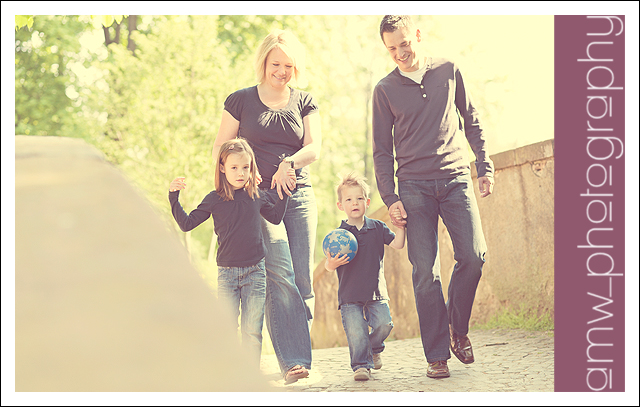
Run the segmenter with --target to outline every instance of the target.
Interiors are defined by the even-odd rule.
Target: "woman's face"
[[[265,67],[265,82],[275,88],[280,88],[286,86],[291,79],[294,72],[295,66],[293,60],[289,57],[279,48],[275,48],[270,51],[267,57]]]

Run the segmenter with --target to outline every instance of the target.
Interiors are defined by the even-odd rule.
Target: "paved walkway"
[[[472,364],[464,365],[454,356],[449,360],[450,378],[434,379],[426,377],[426,363],[420,338],[392,341],[386,343],[386,350],[382,353],[383,367],[379,370],[372,370],[372,380],[357,383],[350,368],[348,347],[344,347],[313,350],[313,364],[309,377],[290,385],[285,386],[280,376],[275,355],[263,355],[260,368],[274,390],[292,392],[424,392],[428,391],[443,392],[554,392],[554,341],[551,333],[514,330],[472,330],[469,335],[472,342],[476,361]]]

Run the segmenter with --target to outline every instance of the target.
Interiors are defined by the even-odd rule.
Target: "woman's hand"
[[[185,177],[178,177],[171,181],[169,188],[169,191],[172,192],[179,190],[185,189],[186,187]]]
[[[290,197],[296,186],[296,179],[295,170],[290,167],[290,163],[284,161],[280,163],[277,171],[272,178],[271,189],[278,187],[277,188],[277,192],[280,199],[284,199],[283,192]]]

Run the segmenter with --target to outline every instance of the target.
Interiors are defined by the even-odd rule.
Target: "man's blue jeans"
[[[266,259],[267,282],[266,307],[265,312],[268,330],[282,373],[297,365],[301,365],[309,369],[311,365],[311,351],[310,330],[315,300],[312,286],[313,258],[317,225],[317,210],[314,192],[311,187],[302,187],[296,189],[290,198],[283,222],[276,226],[263,219],[262,224],[263,235],[267,249]]]
[[[469,173],[450,179],[420,181],[416,180],[399,181],[398,188],[399,196],[407,213],[407,244],[409,260],[413,266],[413,286],[424,352],[429,363],[450,358],[449,347],[450,342],[449,323],[451,323],[454,331],[462,336],[468,333],[469,321],[475,294],[485,260],[486,247],[472,181]],[[455,264],[449,285],[447,305],[445,304],[439,277],[440,265],[438,246],[438,216],[442,217],[453,244]]]
[[[249,351],[257,366],[259,366],[262,343],[262,332],[265,306],[266,286],[266,280],[265,263],[263,258],[257,265],[245,267],[218,267],[218,295],[221,300],[225,301],[230,305],[236,325],[241,308],[241,323],[242,345]]]
[[[347,303],[340,306],[343,326],[347,337],[349,348],[351,364],[351,368],[355,371],[359,368],[373,369],[373,358],[373,354],[381,353],[385,349],[384,341],[389,335],[393,327],[393,325],[387,300],[372,301],[374,300],[363,303]],[[368,331],[371,326],[371,332]]]

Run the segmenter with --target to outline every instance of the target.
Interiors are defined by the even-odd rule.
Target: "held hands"
[[[336,253],[335,257],[331,257],[331,255],[328,255],[325,264],[325,268],[329,271],[333,271],[337,269],[338,267],[346,264],[350,262],[347,259],[349,254],[345,254],[341,255],[338,253]]]
[[[178,177],[171,181],[171,182],[169,186],[169,191],[172,192],[179,190],[185,189],[186,187],[185,177]]]
[[[295,190],[296,184],[296,176],[294,168],[290,168],[290,164],[286,162],[281,162],[279,166],[277,171],[272,178],[271,189],[277,186],[277,192],[280,199],[284,199],[282,192],[289,196],[292,195],[291,191]]]
[[[493,192],[494,181],[493,177],[482,176],[484,177],[478,177],[478,184],[479,190],[481,194],[480,196],[483,198],[489,195]]]
[[[397,227],[400,228],[404,228],[406,225],[406,221],[404,221],[402,215],[401,211],[399,207],[394,208],[392,214],[390,209],[390,218],[392,219],[392,223]],[[394,219],[398,221],[398,223],[393,223]]]
[[[402,202],[399,200],[392,204],[389,208],[389,214],[391,221],[393,225],[400,228],[404,228],[407,222],[406,217],[407,219],[407,214],[405,210]]]

